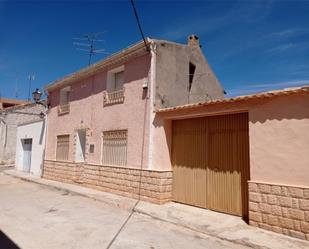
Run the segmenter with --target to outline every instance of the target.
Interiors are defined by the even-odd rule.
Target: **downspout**
[[[153,130],[154,128],[153,123],[155,116],[154,110],[155,104],[155,90],[156,84],[155,86],[156,80],[156,51],[156,44],[154,40],[151,40],[150,48],[151,54],[151,59],[150,80],[150,94],[149,92],[150,97],[149,106],[149,128],[148,157],[148,168],[150,171],[153,167]]]
[[[41,168],[40,177],[44,176],[43,175],[44,167],[45,155],[47,140],[47,127],[48,121],[47,123],[48,115],[47,117],[48,111],[48,107],[45,107],[45,114],[43,122],[45,130],[44,131],[44,139],[43,152]]]
[[[41,102],[40,102],[36,104],[41,104],[43,105],[45,109],[44,110],[44,118],[43,122],[45,130],[44,131],[44,140],[42,160],[41,168],[40,177],[43,177],[44,171],[45,151],[46,152],[47,137],[48,119],[49,103],[48,105],[49,101],[48,99],[49,97],[47,90],[46,93],[47,96],[45,104],[44,104]]]

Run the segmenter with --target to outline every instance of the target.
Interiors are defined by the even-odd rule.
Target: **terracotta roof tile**
[[[192,109],[200,107],[215,105],[220,104],[226,104],[239,102],[251,100],[256,99],[273,98],[271,97],[289,95],[301,93],[309,93],[309,85],[304,85],[306,86],[291,88],[286,88],[284,89],[265,92],[252,94],[251,95],[237,96],[238,97],[220,99],[197,103],[188,104],[179,106],[160,109],[155,112],[159,113],[172,112],[185,109]]]

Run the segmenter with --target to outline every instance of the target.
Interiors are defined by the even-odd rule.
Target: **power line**
[[[96,49],[95,46],[95,42],[101,42],[105,40],[97,39],[99,35],[100,35],[104,32],[99,32],[97,33],[85,34],[81,37],[75,38],[72,39],[82,41],[80,42],[73,42],[73,45],[77,46],[76,50],[85,51],[89,53],[88,66],[89,64],[90,66],[93,55],[99,54],[102,53],[106,54],[108,53],[104,50],[106,49]]]
[[[144,34],[142,30],[142,28],[140,22],[135,5],[133,0],[130,0],[134,13],[136,20],[136,21],[138,25],[139,30],[141,34],[143,40],[147,51],[149,51],[150,50],[148,45],[145,39]]]

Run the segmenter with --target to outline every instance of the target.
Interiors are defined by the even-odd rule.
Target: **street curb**
[[[245,239],[230,239],[213,232],[199,229],[189,224],[178,222],[173,221],[165,218],[161,218],[160,216],[154,215],[148,212],[146,212],[141,209],[139,209],[138,205],[134,208],[133,212],[143,215],[145,215],[157,220],[164,222],[165,222],[178,226],[180,226],[186,229],[209,236],[225,241],[231,242],[239,245],[249,247],[255,249],[273,249],[273,247],[269,247],[264,245],[260,245],[258,244]],[[275,235],[288,237],[286,239],[290,240],[291,241],[299,242],[304,245],[296,248],[301,248],[303,249],[308,248],[306,242],[306,241],[292,237],[280,234],[275,234]],[[262,231],[264,233],[272,234],[273,236],[273,232],[266,230],[260,228],[252,227],[252,229],[258,229]],[[249,229],[251,228],[250,226]]]
[[[127,211],[132,211],[135,205],[136,201],[135,199],[132,199],[133,204],[124,204],[120,202],[118,202],[109,198],[104,198],[104,196],[98,196],[100,197],[91,194],[87,194],[64,187],[57,186],[46,183],[40,181],[41,178],[37,180],[35,179],[28,178],[21,176],[16,175],[5,171],[1,171],[6,175],[27,182],[37,184],[49,189],[64,192],[73,195],[80,196],[97,201],[109,206],[115,207],[126,210]],[[100,191],[103,194],[110,195],[114,195],[111,193]],[[128,199],[130,198],[126,197],[124,197]]]
[[[197,229],[195,227],[181,223],[179,223],[166,219],[153,215],[147,212],[142,211],[141,209],[136,208],[135,207],[134,212],[139,214],[148,216],[152,218],[160,221],[169,223],[174,225],[183,227],[183,228],[191,230],[191,231],[199,233],[216,238],[220,240],[231,242],[235,244],[252,248],[257,249],[272,249],[272,248],[261,246],[257,244],[251,243],[247,241],[239,240],[228,239],[222,236],[218,235],[214,233],[209,232]]]
[[[130,212],[130,216],[134,213],[147,216],[157,220],[178,226],[202,234],[216,238],[220,240],[227,241],[236,244],[256,249],[273,249],[273,248],[253,242],[243,239],[237,239],[227,238],[217,233],[210,231],[200,229],[189,223],[178,221],[174,221],[159,215],[154,214],[150,212],[144,211],[142,207],[139,207],[139,203],[143,201],[141,201],[121,196],[117,196],[120,198],[125,198],[130,199],[131,203],[124,203],[125,205],[119,201],[118,202],[116,197],[113,201],[110,196],[116,195],[107,192],[99,191],[103,196],[97,196],[83,193],[64,187],[57,186],[39,181],[43,178],[33,179],[16,175],[16,174],[4,171],[1,172],[6,175],[23,181],[32,183],[37,184],[49,189],[63,192],[68,193],[72,195],[80,196],[100,202],[108,206],[112,207],[116,207]],[[288,239],[292,241],[294,240],[302,243],[305,241],[290,237]],[[272,232],[260,229],[265,233],[272,233]],[[305,247],[298,247],[301,248],[307,248]],[[254,229],[259,229],[258,227]]]
[[[34,183],[45,187],[59,191],[71,192],[67,190],[67,189],[55,186],[49,185],[50,184],[45,184],[41,182],[37,181],[33,179],[26,178],[21,176],[18,176],[13,174],[7,173],[9,172],[2,171],[3,174],[4,172],[4,174],[12,177],[18,179],[22,180],[26,182]],[[81,195],[83,194],[77,193],[75,194],[79,194]]]

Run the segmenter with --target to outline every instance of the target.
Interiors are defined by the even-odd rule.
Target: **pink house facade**
[[[130,197],[143,199],[158,203],[163,203],[171,200],[172,182],[172,171],[171,164],[167,160],[168,155],[161,156],[158,146],[168,147],[166,140],[166,133],[170,132],[168,127],[159,125],[155,115],[156,109],[197,102],[202,100],[223,98],[223,90],[203,55],[196,36],[190,36],[186,45],[164,41],[147,39],[147,49],[142,41],[106,59],[46,86],[49,104],[46,150],[43,174],[44,178],[77,184]],[[203,76],[196,77],[197,73]]]
[[[157,116],[166,123],[172,123],[173,128],[179,122],[201,120],[208,121],[224,119],[232,117],[247,117],[243,123],[246,128],[242,128],[242,140],[239,132],[230,132],[232,125],[226,124],[227,130],[222,129],[217,133],[212,131],[208,134],[206,129],[205,133],[212,137],[212,141],[218,142],[213,134],[219,134],[224,137],[223,144],[210,143],[219,150],[224,150],[226,142],[233,152],[229,155],[228,150],[218,158],[228,158],[227,164],[222,160],[222,164],[217,164],[213,170],[212,160],[208,161],[207,170],[211,173],[205,182],[212,180],[213,174],[223,173],[230,181],[220,181],[219,185],[210,183],[211,192],[216,192],[219,197],[222,193],[217,189],[223,189],[223,195],[227,200],[230,195],[235,203],[237,199],[234,177],[235,171],[230,167],[238,156],[246,154],[244,168],[236,174],[246,174],[245,178],[242,178],[240,203],[246,208],[241,215],[248,220],[250,225],[302,239],[309,240],[309,97],[309,86],[302,87],[294,88],[256,94],[228,99],[218,100],[163,109],[157,111]],[[206,208],[217,210],[227,204],[220,202],[207,204],[214,199],[206,195]],[[181,184],[185,186],[190,180],[189,176],[181,177]],[[177,148],[177,144],[173,143],[165,153],[166,155]],[[237,152],[237,148],[242,141],[246,141],[242,151]],[[177,180],[178,176],[174,168],[173,182]],[[187,145],[187,154],[194,153],[195,149],[191,150]],[[177,186],[173,184],[172,191],[172,196],[176,196],[174,193]],[[177,141],[173,132],[170,136],[172,141]],[[186,126],[186,134],[193,129]],[[189,168],[190,165],[183,164],[182,167]],[[188,203],[193,200],[182,198]],[[227,208],[223,212],[232,213]],[[196,183],[195,188],[199,185],[202,183]],[[209,153],[206,149],[202,153]],[[219,121],[217,127],[221,127]]]
[[[223,99],[224,91],[201,51],[198,38],[192,34],[185,45],[161,40],[147,39],[147,46],[140,42],[95,64],[56,81],[46,86],[49,104],[46,149],[43,173],[44,178],[75,184],[161,204],[170,201],[174,201],[240,216],[247,220],[251,225],[303,239],[309,240],[309,132],[309,93],[308,86],[250,95],[228,99]]]

